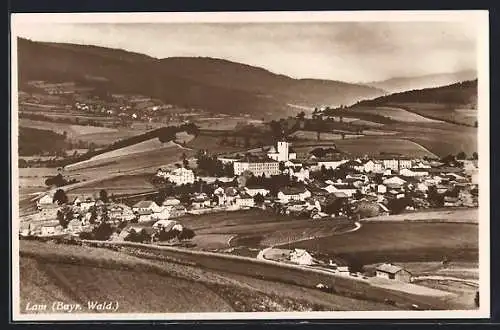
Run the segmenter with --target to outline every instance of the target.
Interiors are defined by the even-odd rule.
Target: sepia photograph
[[[330,11],[314,12],[66,13],[12,14],[10,37],[11,68],[12,312],[14,321],[87,320],[395,319],[486,318],[490,316],[489,170],[489,37],[487,11]]]

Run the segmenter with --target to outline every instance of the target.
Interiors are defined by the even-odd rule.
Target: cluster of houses
[[[388,201],[409,197],[413,200],[406,209],[428,208],[427,191],[433,187],[437,193],[444,196],[444,207],[477,207],[477,162],[468,160],[453,166],[434,161],[391,155],[383,155],[358,159],[330,159],[311,157],[299,160],[287,141],[280,141],[263,156],[246,156],[239,159],[221,155],[218,159],[225,164],[233,163],[235,178],[218,178],[221,185],[216,188],[210,196],[203,192],[191,194],[188,211],[197,214],[222,210],[234,210],[279,205],[283,214],[307,213],[311,218],[337,217],[345,215],[349,207],[371,207],[374,214],[389,213]],[[181,167],[170,171],[158,170],[156,176],[161,177],[178,185],[191,184],[196,180],[193,170]],[[251,176],[260,177],[270,177],[284,174],[290,176],[290,184],[272,189],[266,185],[242,184],[238,178]],[[323,171],[342,169],[348,174],[339,178],[329,177],[319,179],[312,174]],[[333,211],[326,206],[333,203],[343,207],[336,207]],[[255,196],[261,195],[260,202]]]
[[[131,207],[125,204],[112,202],[105,203],[100,199],[92,197],[76,197],[71,201],[65,204],[61,205],[53,201],[53,197],[47,194],[40,198],[37,202],[37,212],[29,215],[21,221],[20,234],[26,236],[45,236],[71,234],[78,234],[85,231],[91,231],[94,227],[104,221],[113,225],[116,225],[127,222],[140,223],[150,222],[152,227],[166,221],[180,217],[186,214],[187,211],[177,198],[166,198],[164,202],[160,205],[152,201],[139,201]],[[58,217],[58,212],[71,213],[71,218],[64,229]]]

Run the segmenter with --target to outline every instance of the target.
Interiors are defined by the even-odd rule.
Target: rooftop
[[[384,263],[376,267],[376,270],[379,271],[392,274],[395,274],[402,270],[403,270],[403,268],[399,266],[388,263]]]

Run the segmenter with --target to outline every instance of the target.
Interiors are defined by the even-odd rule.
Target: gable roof
[[[281,189],[279,191],[286,195],[294,195],[304,193],[306,192],[306,188],[304,187],[292,187],[288,186]]]
[[[150,201],[144,200],[142,201],[140,201],[134,205],[134,208],[149,208],[153,207],[158,206],[154,201]]]
[[[385,263],[376,267],[376,270],[379,271],[392,274],[395,274],[403,270],[403,268],[399,266],[387,263]]]

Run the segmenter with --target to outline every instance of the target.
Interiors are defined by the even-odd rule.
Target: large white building
[[[175,185],[190,184],[194,183],[195,179],[194,173],[191,169],[181,168],[177,168],[167,174],[167,179],[171,182],[177,184]]]
[[[290,145],[288,142],[284,141],[281,141],[277,142],[277,149],[273,146],[269,151],[267,155],[268,155],[268,157],[279,162],[283,161],[284,162],[288,161],[289,160],[296,159],[296,153],[294,152],[290,152]]]
[[[263,176],[261,175],[269,176],[276,175],[280,174],[279,163],[278,161],[271,159],[260,158],[254,157],[246,157],[233,163],[234,167],[234,175],[241,175],[243,172],[248,171],[252,173],[256,176]]]

